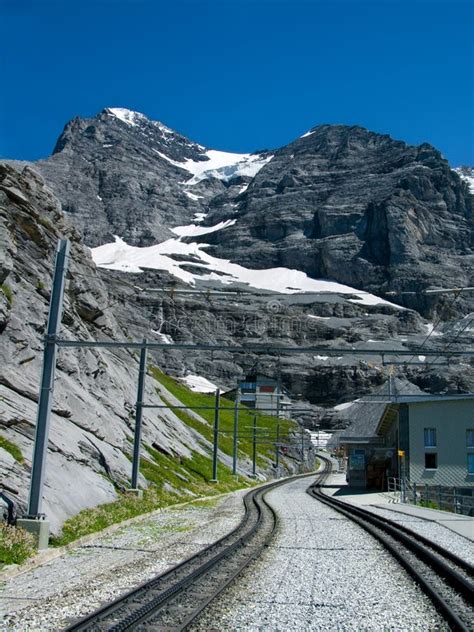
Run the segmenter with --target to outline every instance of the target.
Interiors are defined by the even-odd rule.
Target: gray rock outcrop
[[[411,293],[392,299],[429,317],[439,313],[444,319],[474,310],[474,302],[466,296],[459,297],[455,314],[449,310],[450,297],[439,296],[428,299],[419,292],[429,287],[454,287],[472,284],[474,261],[474,209],[467,167],[454,172],[438,150],[426,143],[416,147],[357,126],[321,125],[277,151],[259,153],[268,158],[255,175],[229,171],[224,179],[212,172],[196,181],[185,166],[209,162],[209,150],[141,114],[117,109],[106,109],[94,118],[72,120],[59,138],[52,156],[35,164],[60,198],[63,208],[91,247],[110,241],[115,233],[132,245],[150,245],[173,236],[169,228],[192,223],[199,216],[208,227],[226,219],[237,220],[231,227],[196,239],[211,244],[210,254],[256,269],[281,266],[301,270],[313,278],[326,278],[374,293],[407,291]]]
[[[56,245],[59,238],[67,237],[71,244],[61,337],[83,340],[100,339],[126,339],[128,333],[114,315],[112,299],[77,231],[63,214],[60,203],[38,174],[27,166],[20,173],[0,162],[0,328],[0,435],[21,451],[25,461],[21,462],[0,446],[0,485],[15,494],[21,512],[26,509],[36,417],[44,335]],[[118,490],[129,486],[131,467],[130,461],[138,371],[137,352],[122,350],[114,352],[96,349],[60,349],[58,356],[54,400],[48,448],[43,510],[51,521],[53,532],[57,532],[65,519],[83,509],[116,499]],[[144,412],[143,436],[144,444],[157,446],[166,453],[180,457],[191,457],[191,449],[209,457],[211,446],[206,439],[167,410]],[[161,403],[156,391],[157,383],[149,376],[146,393],[147,401]],[[229,458],[221,453],[220,457],[229,465]],[[147,486],[143,476],[140,484]]]
[[[257,269],[281,266],[299,269],[314,278],[327,278],[375,293],[387,291],[411,291],[416,293],[428,287],[456,287],[472,284],[474,265],[474,213],[473,198],[467,185],[432,146],[425,144],[415,147],[359,127],[325,125],[314,128],[310,133],[277,151],[271,161],[260,170],[242,196],[235,214],[237,222],[224,231],[202,238],[215,245],[211,253]],[[444,299],[428,302],[419,293],[393,298],[395,302],[415,309],[425,315],[430,315],[436,303],[441,311],[447,307]],[[462,298],[457,307],[463,305],[466,312],[474,309],[474,301]]]

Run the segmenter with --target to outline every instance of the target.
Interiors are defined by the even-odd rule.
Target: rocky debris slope
[[[126,339],[130,332],[121,325],[114,314],[114,303],[79,235],[62,213],[60,203],[38,174],[27,166],[20,173],[0,162],[0,436],[9,442],[0,444],[0,486],[15,494],[21,510],[26,508],[35,424],[44,335],[56,244],[59,238],[67,237],[71,242],[62,330],[62,337],[74,339]],[[58,357],[55,392],[47,459],[44,509],[55,533],[66,518],[87,507],[114,500],[118,490],[129,485],[131,467],[130,460],[138,370],[137,353],[124,350],[113,352],[96,349],[60,349]],[[199,433],[184,424],[170,411],[144,411],[143,442],[177,458],[192,456],[192,450],[209,457],[211,445]],[[147,380],[146,400],[160,403],[152,377]],[[220,455],[228,464],[228,456]]]
[[[161,362],[171,374],[184,378],[187,374],[204,376],[223,388],[235,388],[237,382],[254,368],[276,379],[281,378],[283,385],[291,391],[298,414],[308,427],[321,418],[330,427],[341,422],[337,417],[333,421],[330,407],[353,400],[371,391],[387,380],[389,367],[383,365],[380,353],[358,356],[357,349],[413,350],[413,357],[405,358],[419,365],[397,366],[397,374],[405,376],[425,390],[436,392],[463,392],[474,390],[472,365],[461,359],[452,359],[450,364],[424,363],[426,359],[418,349],[443,348],[450,343],[450,350],[458,350],[472,343],[472,332],[458,333],[473,319],[474,315],[433,331],[433,325],[423,320],[417,312],[382,303],[371,305],[361,304],[351,295],[275,295],[271,293],[250,293],[223,295],[206,294],[205,287],[196,295],[180,294],[177,290],[187,286],[175,284],[169,274],[151,269],[134,275],[103,269],[100,273],[117,302],[114,310],[121,323],[133,322],[135,335],[163,344]],[[319,353],[257,353],[245,346],[266,343],[283,347],[320,347]],[[166,347],[172,343],[216,344],[243,347],[241,351],[183,351]],[[392,353],[385,359],[403,361]]]

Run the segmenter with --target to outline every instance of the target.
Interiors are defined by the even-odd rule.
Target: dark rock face
[[[35,164],[62,202],[62,207],[82,234],[86,243],[93,247],[112,240],[112,235],[117,234],[133,245],[148,245],[172,236],[169,226],[190,223],[195,212],[202,211],[202,203],[187,196],[181,183],[191,177],[189,172],[173,164],[190,159],[194,161],[208,161],[203,148],[162,125],[136,113],[120,118],[107,109],[92,119],[77,118],[68,123],[58,140],[52,156]],[[211,194],[224,188],[219,182],[215,182]]]
[[[327,278],[377,294],[384,291],[410,291],[416,294],[393,299],[428,316],[448,310],[450,301],[443,296],[428,300],[418,293],[428,287],[453,287],[471,284],[474,261],[474,221],[473,198],[466,184],[435,148],[425,143],[417,147],[359,127],[321,125],[278,151],[254,177],[237,176],[223,181],[211,176],[189,187],[192,176],[184,167],[186,160],[209,161],[205,148],[139,113],[107,109],[92,119],[73,119],[59,139],[52,157],[35,164],[61,199],[63,207],[91,247],[111,240],[114,233],[133,245],[149,245],[171,237],[170,227],[192,223],[195,213],[206,213],[205,226],[230,218],[238,220],[232,227],[200,238],[213,246],[209,253],[254,268],[287,267],[303,271],[313,278]],[[457,302],[457,309],[466,312],[474,309],[474,303],[463,296]]]
[[[279,266],[302,270],[314,278],[326,278],[374,293],[406,291],[412,294],[387,298],[427,316],[450,320],[474,310],[473,295],[422,295],[421,289],[472,285],[474,261],[474,222],[473,197],[462,177],[473,177],[468,167],[455,173],[437,150],[426,144],[414,147],[359,127],[321,125],[273,154],[255,176],[230,173],[223,181],[210,174],[194,184],[184,161],[206,162],[208,150],[138,113],[107,109],[92,119],[75,119],[65,127],[51,158],[36,163],[89,246],[110,242],[114,233],[134,245],[146,245],[172,237],[171,227],[191,223],[196,213],[207,215],[202,225],[212,225],[231,218],[237,223],[200,239],[211,244],[210,253],[255,269]],[[330,303],[322,299],[311,305],[312,314],[331,321],[320,321],[316,330],[286,333],[272,323],[263,303],[254,298],[252,304],[220,306],[191,300],[163,304],[149,313],[125,307],[119,321],[135,336],[149,335],[150,321],[156,330],[177,340],[242,342],[248,340],[297,343],[362,344],[371,337],[391,345],[420,344],[426,331],[415,312],[385,313],[383,306],[364,310],[343,299]],[[303,361],[295,357],[288,362],[286,383],[316,404],[332,404],[378,384],[379,377],[362,366],[357,357],[336,361]],[[164,367],[179,374],[190,370],[230,385],[254,358],[237,358],[225,355],[220,359],[164,352]],[[85,291],[77,308],[82,317],[92,319],[98,316]],[[177,283],[165,275],[144,272],[139,282],[144,287],[148,276],[156,283]],[[306,306],[288,305],[292,321],[306,318]],[[108,272],[101,275],[108,287],[115,288],[117,274]],[[232,324],[232,331],[215,329],[216,317]],[[447,377],[446,390],[462,388],[462,382]],[[432,370],[425,380],[428,385],[439,381]],[[359,379],[353,369],[369,372],[366,379]],[[8,306],[0,306],[0,325],[6,311]],[[268,358],[268,366],[274,366],[274,358]]]
[[[296,268],[315,278],[328,278],[376,293],[385,290],[419,290],[430,286],[449,287],[471,284],[474,261],[474,215],[472,199],[467,186],[452,170],[437,150],[426,144],[414,147],[358,127],[321,126],[275,153],[273,159],[259,171],[242,197],[238,207],[236,223],[221,233],[205,237],[214,244],[213,254],[256,268],[282,266]],[[412,296],[399,301],[426,314],[430,311],[420,297]]]

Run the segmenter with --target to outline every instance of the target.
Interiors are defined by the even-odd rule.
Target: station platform
[[[399,503],[396,495],[389,492],[369,492],[352,489],[347,485],[344,473],[332,473],[327,480],[326,484],[322,487],[322,491],[327,494],[336,497],[340,500],[355,505],[370,506],[411,516],[424,520],[437,523],[450,530],[474,542],[474,518],[471,517],[409,504]]]

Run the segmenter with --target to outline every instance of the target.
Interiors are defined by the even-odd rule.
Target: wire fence
[[[394,502],[406,503],[472,517],[474,516],[474,488],[434,485],[430,485],[423,483],[410,482],[410,480],[390,477],[388,480],[388,492]]]

